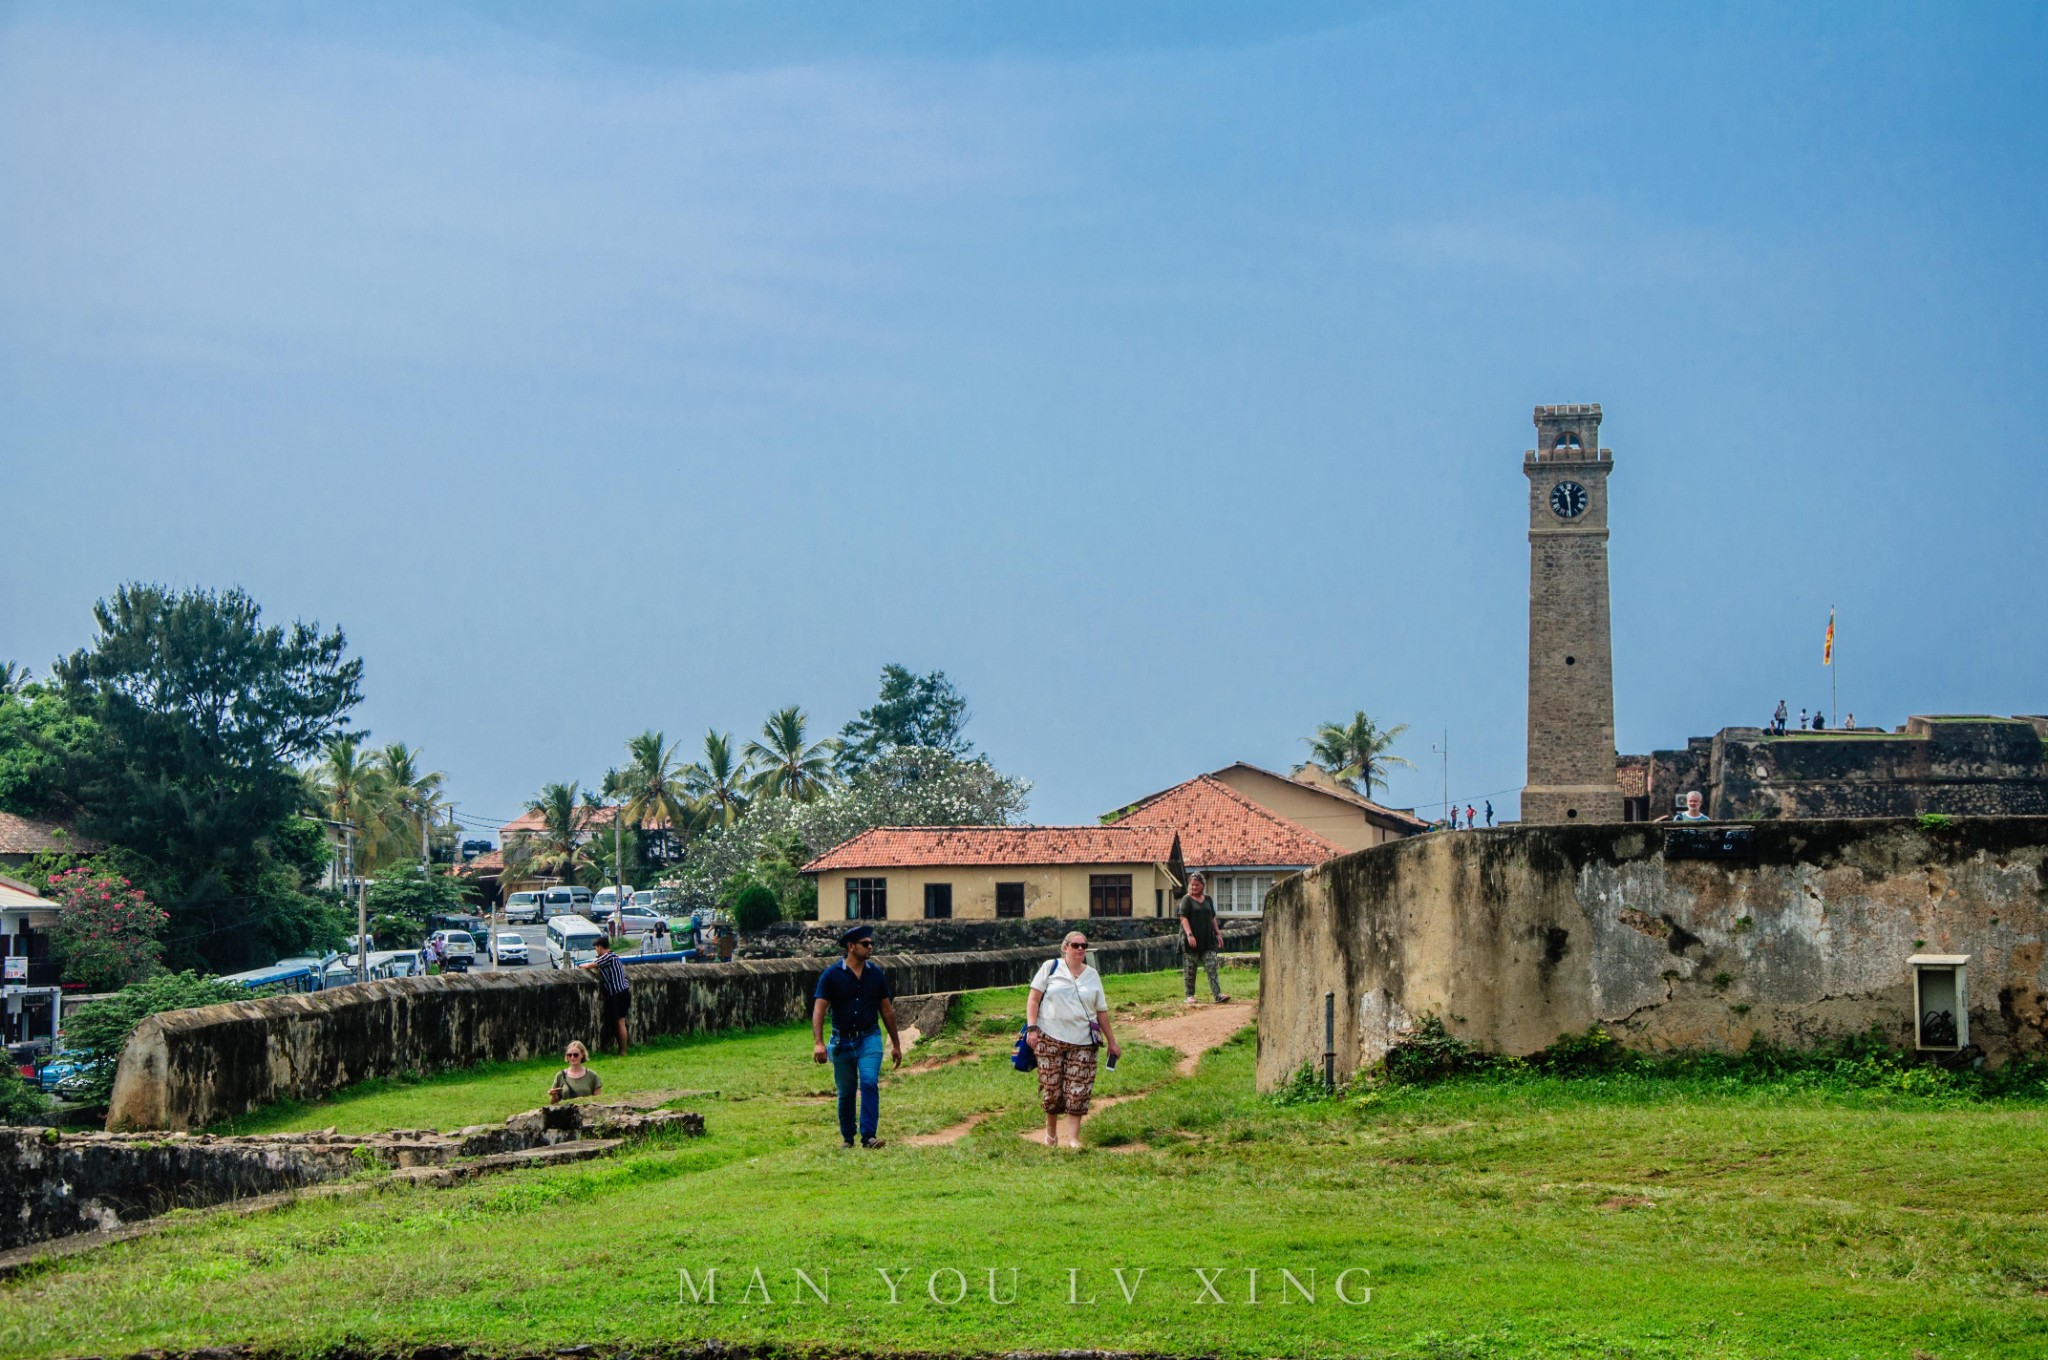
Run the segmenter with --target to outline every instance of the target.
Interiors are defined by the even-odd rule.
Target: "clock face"
[[[1555,514],[1564,519],[1575,518],[1584,512],[1588,503],[1587,493],[1580,484],[1570,481],[1557,483],[1550,494],[1550,505]]]

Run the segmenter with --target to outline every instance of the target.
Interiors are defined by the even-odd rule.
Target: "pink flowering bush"
[[[168,914],[120,876],[85,866],[47,876],[47,895],[59,905],[58,919],[51,932],[52,945],[67,980],[82,983],[92,991],[112,991],[148,976],[158,968],[164,947],[158,937],[168,923]]]

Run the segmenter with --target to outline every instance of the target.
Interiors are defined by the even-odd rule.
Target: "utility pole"
[[[614,881],[615,895],[614,912],[612,917],[613,935],[617,937],[623,935],[623,911],[625,904],[623,898],[622,829],[624,805],[622,800],[614,808]]]
[[[420,805],[419,814],[421,865],[423,877],[430,873],[429,837],[428,832],[428,810],[424,802]]]
[[[367,981],[367,930],[366,901],[356,877],[353,861],[353,837],[355,829],[352,824],[344,823],[345,847],[345,863],[349,889],[356,897],[358,930],[357,937],[357,981]]]
[[[1432,750],[1442,755],[1443,800],[1444,814],[1447,821],[1451,818],[1451,805],[1448,794],[1448,729],[1446,725],[1441,745],[1433,745]]]

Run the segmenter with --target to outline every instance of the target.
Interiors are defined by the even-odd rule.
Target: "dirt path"
[[[1182,1076],[1192,1075],[1201,1055],[1222,1044],[1255,1019],[1257,1006],[1251,1002],[1230,1002],[1222,1004],[1205,1004],[1187,1008],[1181,1013],[1154,1020],[1135,1022],[1132,1027],[1137,1036],[1151,1043],[1176,1049],[1184,1055],[1176,1068]]]
[[[992,1117],[992,1112],[979,1112],[956,1124],[932,1133],[907,1137],[903,1141],[906,1146],[915,1147],[944,1146],[959,1142],[982,1123]]]

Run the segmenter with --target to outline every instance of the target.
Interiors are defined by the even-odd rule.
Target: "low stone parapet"
[[[596,1048],[602,1009],[597,979],[590,971],[443,974],[355,984],[320,993],[230,1003],[146,1017],[132,1034],[117,1070],[107,1120],[108,1129],[188,1130],[221,1123],[284,1097],[309,1101],[370,1078],[429,1074],[487,1063],[558,1055],[572,1038]],[[632,1001],[628,1033],[636,1040],[790,1023],[808,1016],[820,964],[816,959],[775,959],[721,964],[648,964],[631,969]],[[1020,985],[1053,953],[1047,945],[971,953],[892,955],[882,958],[897,995],[910,996]],[[1178,935],[1098,943],[1092,954],[1104,974],[1155,971],[1179,966]],[[1226,948],[1257,948],[1258,926],[1225,930]]]

